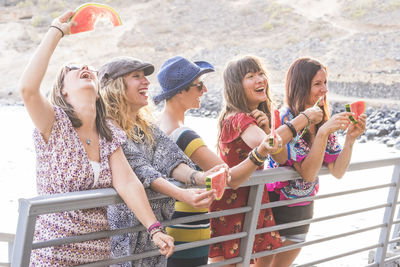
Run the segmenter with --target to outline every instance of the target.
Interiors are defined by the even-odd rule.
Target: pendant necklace
[[[89,138],[88,137],[85,141],[86,144],[89,145],[91,144],[91,142]]]

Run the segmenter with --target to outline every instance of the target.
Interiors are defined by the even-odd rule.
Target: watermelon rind
[[[70,19],[70,21],[74,21],[76,17],[78,17],[80,13],[84,10],[88,8],[93,7],[100,10],[105,9],[109,11],[113,16],[110,20],[113,25],[114,26],[118,26],[122,25],[122,22],[120,17],[116,10],[109,6],[105,4],[95,3],[85,3],[80,6],[75,10],[74,14]],[[92,26],[87,29],[83,31],[78,31],[74,29],[74,26],[71,26],[70,30],[70,34],[72,34],[86,31],[90,30],[94,30],[93,29],[94,25],[98,18],[96,17]]]
[[[213,179],[212,177],[216,177],[214,175],[218,175],[222,172],[225,172],[225,169],[223,168],[218,171],[212,174],[210,174],[214,176],[210,177],[206,177],[205,183],[206,181],[206,187],[207,191],[212,190],[212,179]],[[226,184],[226,180],[225,183],[225,185],[219,197],[217,194],[216,200],[220,200],[222,197],[224,193]]]
[[[358,123],[358,122],[351,114],[349,117],[350,121],[354,124]],[[351,109],[350,104],[345,104],[345,108],[347,112],[351,112]]]

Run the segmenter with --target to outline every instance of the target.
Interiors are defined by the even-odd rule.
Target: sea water
[[[35,156],[32,139],[33,125],[26,110],[21,106],[0,106],[0,120],[2,127],[0,133],[0,208],[1,213],[0,228],[0,233],[15,233],[18,216],[18,199],[36,196],[35,169]],[[393,167],[385,167],[372,170],[349,172],[340,180],[334,178],[330,175],[320,176],[320,195],[329,193],[374,185],[390,181]],[[296,262],[303,263],[326,257],[378,242],[379,230],[375,230],[367,233],[355,235],[317,245],[308,246],[303,248]],[[388,189],[375,190],[371,198],[371,193],[361,193],[315,201],[314,217],[320,217],[382,203],[386,200]],[[373,211],[312,224],[307,240],[312,240],[326,236],[354,230],[382,222],[383,209]],[[184,123],[196,131],[214,152],[217,138],[217,120],[208,118],[188,117]],[[393,155],[399,155],[399,151],[388,148],[382,144],[372,143],[354,145],[352,161],[359,161]],[[320,266],[362,266],[367,264],[368,252],[365,251],[355,255],[319,265]],[[0,242],[0,262],[7,262],[7,244]]]

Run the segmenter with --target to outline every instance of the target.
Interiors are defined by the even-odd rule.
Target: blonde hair
[[[102,88],[102,95],[104,99],[108,116],[125,132],[129,139],[130,139],[137,143],[141,143],[146,140],[150,145],[154,145],[154,137],[153,133],[154,125],[154,120],[148,107],[141,108],[136,115],[136,120],[132,120],[130,116],[131,112],[131,108],[127,100],[126,92],[127,86],[124,77],[122,76],[113,80]]]

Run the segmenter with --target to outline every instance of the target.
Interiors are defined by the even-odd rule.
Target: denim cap
[[[158,95],[153,98],[154,103],[157,104],[164,100],[168,99],[180,92],[184,89],[188,87],[188,85],[198,77],[206,73],[215,71],[214,67],[210,63],[203,61],[198,61],[192,62],[180,56],[176,56],[167,60],[161,67],[161,69],[158,74],[157,77],[162,90],[162,93]]]
[[[118,57],[113,59],[99,68],[98,74],[98,78],[102,87],[106,85],[113,80],[132,72],[138,70],[143,70],[146,77],[154,72],[154,67],[151,63],[146,63],[138,59],[131,57]]]

